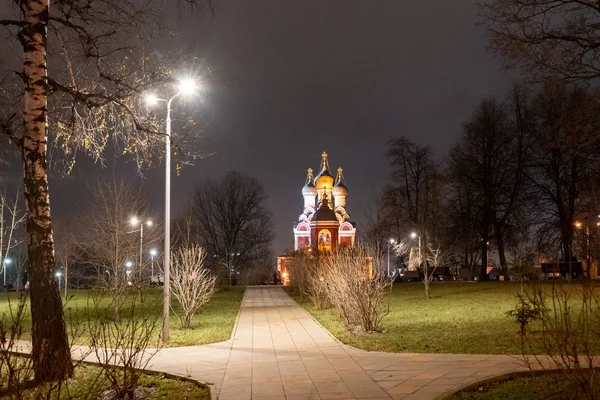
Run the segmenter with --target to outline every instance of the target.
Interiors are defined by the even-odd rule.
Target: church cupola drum
[[[342,168],[338,168],[335,179],[331,173],[327,153],[323,152],[318,176],[313,177],[313,170],[308,168],[306,180],[302,190],[304,201],[304,210],[294,228],[295,250],[305,250],[312,249],[320,251],[332,251],[338,246],[354,246],[356,230],[354,223],[350,221],[350,216],[346,210],[346,198],[349,193],[345,182]]]

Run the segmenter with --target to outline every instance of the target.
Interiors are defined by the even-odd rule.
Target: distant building
[[[294,251],[305,251],[314,254],[321,252],[331,252],[339,246],[353,247],[355,243],[356,230],[355,223],[350,221],[350,216],[346,210],[346,199],[348,192],[344,177],[342,168],[338,168],[335,179],[331,173],[327,153],[323,152],[321,156],[320,173],[314,178],[312,168],[308,168],[306,180],[301,192],[303,197],[304,203],[303,211],[293,228],[294,238]],[[278,270],[285,284],[289,283],[286,265],[292,258],[281,255],[278,259]]]
[[[332,251],[339,245],[354,246],[356,231],[355,224],[350,221],[350,216],[346,210],[346,199],[348,192],[345,182],[342,168],[338,168],[335,180],[331,173],[328,160],[327,153],[323,152],[321,162],[319,174],[314,178],[312,168],[308,168],[305,184],[301,191],[304,199],[304,211],[300,214],[298,223],[294,227],[294,250]]]

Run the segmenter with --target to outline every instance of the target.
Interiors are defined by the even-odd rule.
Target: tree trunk
[[[28,210],[27,217],[28,247],[30,267],[30,290],[32,321],[32,356],[35,379],[39,381],[54,381],[63,379],[72,375],[73,368],[59,290],[54,276],[56,267],[55,263],[47,175],[47,82],[46,59],[47,31],[49,0],[32,0],[21,2],[26,25],[19,31],[19,38],[24,50],[23,78],[25,82],[24,103],[24,120],[25,132],[22,144],[22,158],[24,169],[25,196]]]
[[[506,258],[504,240],[503,236],[499,233],[501,228],[496,228],[496,243],[498,247],[499,259],[502,272],[504,279],[508,281],[509,277],[508,270],[508,264]]]

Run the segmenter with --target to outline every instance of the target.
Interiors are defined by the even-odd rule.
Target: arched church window
[[[326,229],[322,229],[324,230],[319,231],[318,238],[318,249],[321,251],[331,251],[331,241],[332,239],[330,231]]]

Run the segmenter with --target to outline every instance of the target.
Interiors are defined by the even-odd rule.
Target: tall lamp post
[[[421,236],[416,233],[417,232],[412,232],[411,234],[411,238],[416,239],[414,238],[418,238],[418,261],[420,267],[421,261]]]
[[[130,221],[132,226],[139,226],[140,237],[139,244],[139,267],[140,269],[143,264],[143,243],[144,225],[151,227],[153,223],[151,220],[147,220],[145,224],[142,222],[136,217],[132,217],[131,221]]]
[[[151,262],[151,281],[153,280],[154,276],[154,259],[157,254],[158,254],[157,249],[153,248],[151,250],[150,248]]]
[[[11,264],[12,260],[9,258],[5,258],[3,262],[3,285],[6,289],[6,285],[7,269],[9,264]]]
[[[390,246],[395,243],[395,238],[394,240],[393,238],[388,241],[387,262],[387,277],[389,280],[390,274]]]
[[[155,95],[148,95],[146,99],[147,103],[151,105],[161,102],[166,103],[167,115],[166,114],[165,155],[165,210],[164,223],[165,227],[164,248],[164,261],[163,270],[164,274],[163,281],[163,329],[162,336],[164,341],[169,340],[169,324],[170,302],[170,192],[171,142],[171,105],[173,100],[181,95],[190,94],[194,92],[196,88],[195,82],[189,79],[181,82],[178,87],[178,91],[168,100],[159,98]]]
[[[56,272],[56,274],[55,274],[58,279],[58,286],[59,286],[58,288],[60,292],[61,289],[61,281],[62,273],[60,272]]]

